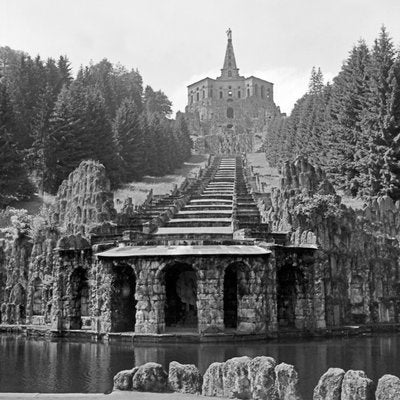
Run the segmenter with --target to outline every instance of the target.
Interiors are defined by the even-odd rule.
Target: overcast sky
[[[306,90],[311,69],[314,65],[321,68],[327,81],[335,76],[351,48],[362,37],[370,46],[384,23],[393,38],[397,47],[400,43],[400,0],[155,0],[0,0],[0,45],[27,52],[33,56],[39,54],[43,57],[57,57],[61,54],[67,55],[76,71],[80,64],[86,65],[92,60],[96,63],[105,57],[114,63],[119,62],[129,68],[138,68],[146,84],[164,91],[173,102],[175,111],[184,109],[186,102],[186,85],[207,76],[215,78],[222,66],[226,44],[226,31],[229,26],[233,33],[233,42],[237,63],[242,75],[254,75],[275,83],[275,100],[284,112],[290,112],[295,102]]]

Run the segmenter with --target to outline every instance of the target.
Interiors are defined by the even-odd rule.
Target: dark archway
[[[224,326],[228,329],[236,329],[240,322],[239,313],[241,300],[244,295],[248,294],[248,268],[242,263],[234,263],[226,267],[224,279],[224,294],[223,298],[224,306]]]
[[[111,331],[116,332],[135,332],[136,314],[136,302],[135,298],[136,284],[136,280],[135,273],[132,267],[127,265],[118,265],[113,266],[112,275],[111,312]]]
[[[197,280],[196,271],[190,265],[182,263],[175,263],[167,266],[164,271],[163,282],[165,286],[165,323],[166,327],[185,328],[197,328],[198,323],[197,310]]]
[[[70,329],[82,329],[82,317],[89,315],[89,286],[87,274],[87,271],[81,267],[77,267],[72,273],[70,279],[71,292],[70,307]]]
[[[234,116],[234,111],[232,107],[228,107],[227,110],[227,118],[228,118],[232,119]]]
[[[35,315],[43,315],[42,302],[43,304],[43,287],[42,280],[38,277],[34,279],[33,285],[32,306],[32,314]]]
[[[298,295],[297,290],[298,276],[299,272],[297,266],[290,263],[284,263],[277,271],[277,310],[278,326],[281,328],[295,328],[296,317],[295,312],[296,304]]]

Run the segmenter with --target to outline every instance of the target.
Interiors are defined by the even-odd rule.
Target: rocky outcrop
[[[354,370],[349,370],[344,375],[342,383],[341,400],[373,400],[372,381],[366,375],[364,371]]]
[[[113,381],[113,390],[132,390],[132,383],[133,377],[137,371],[139,367],[136,367],[130,370],[124,370],[119,372],[114,376]]]
[[[260,356],[252,359],[246,356],[229,359],[221,363],[212,363],[202,377],[195,365],[184,365],[174,361],[170,363],[168,376],[160,364],[148,363],[130,370],[121,371],[114,376],[114,390],[135,390],[153,392],[162,392],[171,391],[192,394],[200,394],[204,396],[254,400],[301,400],[299,389],[299,378],[294,366],[284,363],[277,364],[272,357]],[[346,372],[339,368],[329,368],[320,378],[313,394],[313,400],[374,400],[373,383],[366,375],[364,371],[349,370]],[[400,379],[392,375],[385,375],[379,380],[376,392],[376,400],[400,400]]]
[[[295,162],[287,161],[285,162],[282,168],[281,175],[282,175],[281,188],[284,190],[299,190],[304,193],[311,194],[319,193],[322,194],[334,194],[335,192],[332,184],[328,180],[324,172],[321,168],[313,166],[305,157],[300,156],[295,159]]]
[[[379,379],[375,395],[376,400],[396,400],[400,399],[400,380],[398,377],[391,375],[385,375]]]
[[[78,168],[71,172],[67,179],[63,181],[58,190],[51,217],[52,222],[57,225],[68,234],[74,234],[79,233],[83,235],[87,234],[88,228],[92,225],[112,220],[116,217],[116,213],[113,202],[113,195],[110,189],[110,183],[106,175],[105,167],[101,164],[95,161],[88,160],[81,162]]]
[[[276,363],[274,359],[270,357],[261,356],[255,358],[251,360],[248,366],[249,372],[250,386],[250,390],[252,394],[252,399],[259,400],[266,400],[264,399],[277,400],[278,398],[278,394],[275,382],[276,379],[275,370]]]
[[[393,277],[397,275],[400,250],[397,233],[400,228],[400,202],[395,204],[390,198],[384,196],[377,199],[371,199],[363,210],[354,210],[342,204],[341,198],[328,188],[323,173],[310,165],[302,158],[293,163],[286,163],[283,169],[282,189],[273,189],[271,193],[271,205],[264,213],[264,218],[268,223],[272,232],[287,232],[290,246],[315,249],[314,257],[315,265],[312,278],[315,282],[312,291],[321,293],[320,297],[312,299],[313,309],[310,314],[306,309],[302,314],[310,315],[309,327],[320,328],[350,324],[397,322],[396,315],[400,314],[400,305],[397,299],[397,285]]]
[[[169,371],[168,378],[169,386],[172,391],[177,392],[193,394],[201,394],[203,378],[198,369],[195,365],[191,364],[186,364],[184,365],[174,361],[169,364]]]
[[[251,392],[249,374],[249,364],[251,360],[249,357],[243,356],[245,357],[238,357],[227,360],[224,364],[222,369],[223,375],[223,380],[224,396],[229,398],[250,399],[251,397]]]
[[[134,375],[132,379],[132,390],[147,392],[165,392],[167,389],[168,375],[160,364],[149,362],[139,367]]]
[[[322,375],[317,385],[314,390],[313,400],[341,400],[342,383],[345,371],[339,368],[329,368],[327,372]]]
[[[205,396],[224,397],[223,380],[223,371],[224,363],[214,362],[208,368],[205,373],[203,378],[202,393]]]
[[[301,398],[299,394],[298,387],[298,375],[293,365],[290,365],[285,363],[281,363],[275,367],[276,381],[276,387],[278,394],[278,400],[300,400]]]

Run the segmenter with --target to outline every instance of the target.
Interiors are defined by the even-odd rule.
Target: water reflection
[[[246,355],[253,357],[260,355],[272,356],[278,361],[294,364],[299,372],[301,389],[304,398],[311,398],[311,393],[319,378],[329,367],[340,367],[344,369],[361,369],[366,371],[369,377],[375,381],[386,372],[400,376],[400,338],[396,335],[307,341],[303,340],[279,342],[239,344],[204,344],[200,345],[188,344],[148,345],[134,346],[126,344],[90,343],[63,341],[46,341],[0,334],[0,392],[106,392],[112,389],[112,377],[120,370],[130,368],[150,361],[159,362],[167,368],[170,361],[175,360],[182,363],[195,363],[203,373],[212,362],[221,362],[232,357]]]

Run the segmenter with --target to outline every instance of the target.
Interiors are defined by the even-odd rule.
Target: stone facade
[[[268,200],[256,205],[253,194],[249,193],[246,181],[250,179],[244,170],[242,158],[222,158],[214,157],[204,171],[165,198],[152,198],[139,210],[126,205],[122,214],[95,214],[95,222],[111,219],[92,228],[88,240],[79,233],[67,235],[51,224],[46,224],[34,232],[25,230],[0,241],[0,270],[1,320],[3,324],[43,326],[56,331],[85,331],[103,335],[115,332],[129,332],[138,335],[151,335],[188,330],[201,335],[224,333],[274,335],[282,331],[313,332],[349,324],[398,323],[400,310],[398,284],[400,252],[397,239],[397,205],[387,198],[372,199],[362,210],[355,211],[344,206],[323,174],[302,159],[284,167],[280,189],[273,189]],[[91,207],[101,185],[88,185],[85,192],[76,194],[77,203]],[[78,233],[83,224],[72,211],[64,213],[63,226]],[[66,198],[59,196],[54,209],[59,210]],[[175,226],[181,226],[192,233],[175,233]],[[228,213],[229,218],[219,218],[218,213]],[[94,171],[83,163],[81,170]],[[212,235],[215,229],[221,229],[221,235]],[[268,224],[261,223],[261,215]]]
[[[250,146],[254,133],[263,131],[266,125],[272,117],[280,113],[279,108],[274,104],[273,83],[264,80],[253,76],[247,77],[241,76],[237,67],[232,42],[232,34],[228,34],[228,40],[224,63],[220,76],[215,79],[207,77],[188,86],[188,104],[186,108],[186,114],[192,134],[198,136],[195,145],[198,151],[212,152],[220,154],[232,154],[251,151]]]

